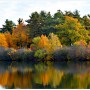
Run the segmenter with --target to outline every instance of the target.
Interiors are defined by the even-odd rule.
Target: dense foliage
[[[40,13],[36,12],[34,12],[30,15],[28,20],[26,20],[27,24],[24,24],[23,19],[19,18],[18,21],[18,25],[15,25],[13,21],[7,19],[5,22],[5,24],[0,32],[0,46],[5,47],[5,49],[10,48],[14,48],[17,52],[18,50],[17,54],[15,51],[14,54],[13,54],[9,54],[12,55],[11,57],[14,55],[16,55],[18,57],[19,55],[20,57],[18,49],[24,48],[28,50],[24,51],[20,51],[26,53],[25,56],[28,52],[31,56],[32,54],[35,60],[37,58],[39,59],[43,59],[48,60],[55,59],[54,56],[56,57],[60,57],[60,55],[65,56],[67,60],[69,58],[71,61],[71,56],[68,55],[72,52],[73,52],[72,49],[71,48],[73,47],[79,47],[74,49],[76,49],[76,52],[79,52],[77,51],[82,49],[86,49],[83,51],[87,56],[87,57],[84,54],[84,59],[90,60],[89,59],[90,59],[89,55],[90,55],[90,15],[85,16],[81,17],[78,10],[77,10],[73,12],[69,11],[65,11],[65,13],[60,10],[59,10],[53,15],[51,15],[50,12],[41,11]],[[72,47],[67,49],[66,46],[70,47]],[[81,57],[82,57],[81,53],[79,53]],[[23,53],[22,54],[21,56],[23,56]],[[30,53],[34,52],[33,53],[33,54]],[[31,58],[30,56],[29,60]],[[64,59],[62,58],[61,58],[62,60]],[[84,48],[89,48],[87,49]],[[29,52],[27,51],[30,50]],[[58,56],[57,54],[58,51]],[[75,53],[74,51],[74,53],[73,56]]]

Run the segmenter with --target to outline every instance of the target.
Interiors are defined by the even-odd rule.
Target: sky
[[[29,19],[29,17],[31,14],[31,13],[36,11],[39,12],[42,10],[47,11],[45,12],[49,12],[50,11],[52,15],[60,9],[60,10],[64,12],[65,10],[69,11],[73,11],[72,12],[76,10],[77,8],[80,12],[81,16],[83,16],[89,14],[90,14],[90,0],[0,0],[0,28],[1,28],[3,24],[4,24],[6,19],[12,20],[16,25],[17,23],[18,18],[23,18],[25,20]]]

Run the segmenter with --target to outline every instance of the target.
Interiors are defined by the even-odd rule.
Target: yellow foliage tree
[[[78,19],[68,16],[65,16],[65,23],[63,24],[56,25],[56,28],[62,30],[68,30],[66,29],[71,30],[73,30],[78,31],[86,28],[83,27],[85,26],[82,26],[80,22],[79,23]]]
[[[8,42],[8,47],[11,48],[9,47],[13,47],[13,43],[11,34],[9,32],[5,32],[4,34],[6,38],[7,44]]]
[[[7,42],[4,34],[0,33],[0,46],[7,47],[8,47],[8,43]]]
[[[66,16],[65,17],[66,21],[65,25],[66,24],[68,29],[72,29],[77,31],[83,29],[85,29],[84,26],[82,26],[80,22],[79,23],[78,19],[72,17]]]
[[[58,36],[52,33],[50,33],[49,36],[49,51],[53,52],[55,50],[61,47],[62,47],[61,42],[59,40]]]
[[[79,21],[78,19],[68,16],[65,16],[65,22],[62,24],[56,25],[56,29],[58,29],[58,33],[57,34],[60,39],[62,43],[62,44],[66,45],[70,45],[69,46],[76,42],[77,41],[81,40],[85,40],[87,42],[90,40],[89,33],[85,28]]]

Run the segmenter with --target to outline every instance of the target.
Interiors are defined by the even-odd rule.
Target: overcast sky
[[[4,25],[5,20],[8,19],[13,21],[17,24],[18,17],[19,18],[23,18],[24,20],[28,19],[31,13],[35,11],[41,12],[39,11],[43,10],[48,12],[49,11],[52,13],[50,14],[54,14],[58,9],[59,11],[59,9],[63,11],[68,10],[73,11],[77,9],[80,11],[81,16],[85,15],[90,14],[90,0],[0,0],[0,27],[1,27],[3,23]]]

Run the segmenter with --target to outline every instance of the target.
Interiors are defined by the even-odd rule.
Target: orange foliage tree
[[[79,46],[85,47],[87,44],[85,40],[81,40],[76,42],[75,41],[74,45]]]
[[[8,43],[7,42],[4,34],[0,33],[0,46],[7,47],[8,47]]]
[[[37,57],[41,59],[45,58],[45,60],[49,60],[53,59],[52,56],[53,58],[52,54],[54,51],[62,47],[61,43],[60,42],[58,37],[56,37],[58,36],[52,33],[50,33],[49,37],[46,37],[46,35],[41,35],[41,37],[37,37],[33,39],[34,43],[33,46],[35,47],[33,50],[35,49],[36,50],[35,55],[35,57]],[[31,47],[32,47],[32,45],[30,46]],[[37,48],[36,49],[36,47],[37,47]],[[33,48],[31,48],[31,49],[32,49]],[[48,54],[48,55],[47,56],[47,54]]]
[[[14,47],[17,48],[18,47],[19,48],[28,46],[27,45],[27,44],[29,41],[28,35],[26,31],[27,31],[26,28],[26,26],[22,23],[21,23],[18,25],[17,26],[13,31],[12,35],[12,39],[14,44]]]
[[[52,52],[58,48],[62,47],[61,43],[60,42],[58,37],[56,37],[58,36],[52,33],[51,34],[50,32],[49,37],[47,37],[44,35],[42,35],[40,40],[38,44],[38,45],[40,48],[44,48],[46,51],[50,53],[51,52]]]
[[[49,41],[47,37],[45,35],[41,35],[40,42],[39,40],[38,46],[41,48],[45,48],[49,45]]]
[[[8,47],[11,48],[9,47],[13,47],[12,35],[8,32],[5,32],[4,34],[6,38],[7,44],[8,42]]]

